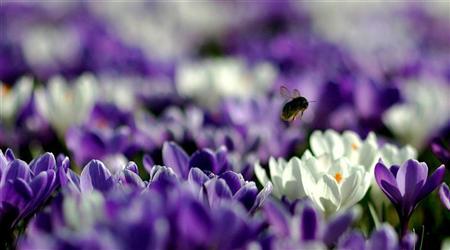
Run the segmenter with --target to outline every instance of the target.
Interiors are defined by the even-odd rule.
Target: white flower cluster
[[[416,158],[416,150],[409,146],[400,149],[393,145],[387,144],[379,147],[374,133],[370,133],[366,139],[362,140],[356,133],[349,131],[340,134],[332,130],[328,130],[324,132],[316,131],[311,135],[310,141],[311,151],[307,150],[301,158],[294,157],[287,161],[281,158],[277,160],[270,158],[269,163],[270,179],[263,168],[257,163],[255,167],[255,173],[260,182],[265,185],[269,181],[273,182],[273,192],[275,196],[280,197],[285,196],[291,200],[307,197],[321,210],[331,213],[351,207],[363,198],[372,183],[373,177],[373,170],[377,161],[381,158],[387,164],[400,164],[407,159]]]

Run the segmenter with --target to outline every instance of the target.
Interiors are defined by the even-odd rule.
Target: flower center
[[[0,96],[4,96],[8,95],[11,91],[11,86],[4,84],[2,84],[0,88]]]
[[[337,172],[334,176],[334,177],[338,184],[342,181],[342,177],[343,178],[341,173],[339,172]]]
[[[357,150],[358,149],[358,145],[356,143],[352,143],[351,146],[353,150]]]

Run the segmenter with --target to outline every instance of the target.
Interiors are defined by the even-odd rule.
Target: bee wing
[[[280,92],[281,96],[283,96],[285,98],[290,99],[291,97],[290,93],[287,87],[283,85],[280,88]]]
[[[298,97],[300,97],[301,96],[299,90],[298,89],[294,89],[292,95],[293,98]]]

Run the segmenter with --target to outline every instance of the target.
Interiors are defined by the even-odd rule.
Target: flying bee
[[[301,118],[303,114],[306,109],[307,109],[309,104],[308,100],[304,97],[300,95],[300,92],[296,89],[292,90],[292,95],[289,90],[288,90],[286,86],[281,86],[280,89],[280,94],[287,99],[290,99],[284,105],[282,110],[281,117],[283,120],[291,122],[295,120],[300,113]]]

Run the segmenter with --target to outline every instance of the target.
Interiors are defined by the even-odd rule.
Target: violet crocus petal
[[[353,210],[342,214],[339,214],[330,219],[327,226],[326,227],[323,234],[323,241],[326,245],[330,247],[336,244],[338,240],[350,227],[356,218],[356,214]]]
[[[268,182],[264,188],[260,191],[256,198],[253,206],[250,210],[249,212],[252,213],[258,208],[261,207],[272,192],[273,188],[271,182]]]
[[[95,189],[100,191],[105,192],[111,189],[114,185],[112,177],[110,172],[104,165],[101,161],[95,160],[91,160],[84,168],[80,176],[80,186],[81,192],[90,192]]]
[[[138,171],[138,167],[135,162],[130,161],[132,162],[128,162],[125,168],[125,169],[135,173],[135,174],[139,174]]]
[[[22,211],[25,206],[31,199],[33,193],[29,185],[28,185],[23,179],[19,178],[15,180],[10,180],[6,182],[1,191],[1,198],[0,196],[1,201],[8,203]]]
[[[216,152],[216,158],[217,164],[215,165],[216,169],[213,169],[213,172],[218,174],[221,173],[227,169],[229,164],[228,159],[228,151],[226,147],[225,146],[221,146]]]
[[[432,175],[428,177],[425,184],[416,198],[415,203],[419,202],[435,189],[443,182],[445,175],[445,167],[446,166],[442,165],[436,169]]]
[[[212,221],[204,206],[200,203],[195,201],[188,201],[189,203],[180,207],[178,213],[176,222],[178,226],[177,227],[180,232],[181,236],[188,241],[192,241],[196,244],[200,244],[209,240],[210,234],[212,226]]]
[[[201,169],[197,168],[191,168],[188,175],[188,180],[190,183],[194,183],[198,185],[198,186],[202,186],[204,183],[210,179]]]
[[[395,178],[388,168],[383,164],[379,162],[379,163],[376,164],[375,169],[375,179],[379,187],[394,204],[400,204],[402,198],[400,192],[397,187],[397,183]]]
[[[78,175],[70,169],[69,168],[66,172],[60,171],[59,174],[59,179],[62,187],[64,188],[68,188],[70,191],[79,192],[81,191],[80,186],[80,179],[79,175]]]
[[[210,171],[216,174],[218,173],[213,171],[218,168],[216,167],[217,163],[214,152],[208,149],[200,149],[193,154],[189,162],[189,166],[190,168],[195,167],[199,168],[203,170]]]
[[[346,249],[351,250],[365,250],[365,241],[364,237],[361,232],[355,230],[348,234],[346,237],[339,241],[337,249],[342,249],[342,250]]]
[[[16,159],[16,158],[13,152],[9,147],[5,152],[5,156],[8,161],[12,161]]]
[[[400,169],[400,166],[396,165],[392,165],[389,169],[391,173],[392,173],[394,177],[396,177],[399,169]]]
[[[143,157],[143,163],[145,170],[149,173],[151,172],[153,165],[154,167],[154,162],[152,158],[148,155],[146,153]]]
[[[450,209],[450,191],[448,185],[446,183],[442,183],[442,184],[439,189],[439,196],[442,203],[449,211]]]
[[[175,143],[173,142],[165,142],[163,146],[162,153],[163,161],[165,166],[170,167],[172,168],[177,175],[184,179],[186,179],[188,174],[189,161],[189,157],[184,150]]]
[[[27,182],[29,181],[32,175],[32,173],[28,166],[24,161],[17,159],[16,160],[10,161],[8,165],[7,169],[2,178],[2,181],[14,180],[18,178],[22,178],[23,179]]]
[[[290,232],[289,228],[289,224],[287,212],[278,204],[274,201],[273,200],[269,200],[267,201],[266,201],[263,207],[263,211],[267,219],[267,220],[275,232],[276,236],[284,237],[288,236]]]
[[[30,168],[33,172],[36,175],[43,171],[45,171],[51,169],[55,169],[56,167],[56,161],[54,155],[51,153],[46,153],[35,159],[30,163]]]
[[[65,137],[67,146],[74,154],[75,160],[78,164],[83,164],[90,160],[90,159],[101,158],[106,154],[106,146],[102,139],[95,133],[91,131],[86,131],[77,127],[73,127],[68,130]]]
[[[425,163],[420,163],[417,161],[412,159],[406,161],[400,168],[397,174],[396,181],[397,179],[397,186],[399,190],[402,195],[403,205],[404,209],[413,208],[416,202],[416,197],[425,183],[428,175],[428,168]]]
[[[123,170],[124,180],[126,184],[141,188],[144,188],[145,186],[144,182],[142,180],[139,175],[138,175],[134,172],[127,169]]]
[[[415,250],[416,248],[417,239],[417,235],[415,233],[409,232],[411,233],[407,233],[402,239],[400,243],[400,249],[405,250]]]
[[[249,182],[244,185],[239,191],[237,191],[233,197],[235,199],[242,203],[247,210],[250,210],[253,206],[255,202],[256,198],[258,194],[258,190],[255,183],[253,182]]]
[[[394,229],[389,225],[386,225],[386,224],[374,232],[372,234],[370,238],[367,243],[367,246],[368,250],[377,250],[381,249],[386,250],[397,250],[398,248],[398,240],[397,235]]]
[[[312,241],[317,239],[318,238],[319,228],[319,216],[316,211],[311,205],[307,204],[306,203],[302,210],[300,216],[300,239],[303,241]]]
[[[225,180],[225,181],[229,187],[232,193],[234,194],[241,188],[244,183],[244,179],[243,179],[242,175],[232,171],[227,171],[220,175],[221,180],[222,179]]]
[[[211,207],[215,207],[221,203],[224,199],[229,201],[232,197],[232,195],[231,191],[225,181],[221,179],[215,178],[214,179],[208,180],[204,185],[205,188],[207,193],[208,201]]]

